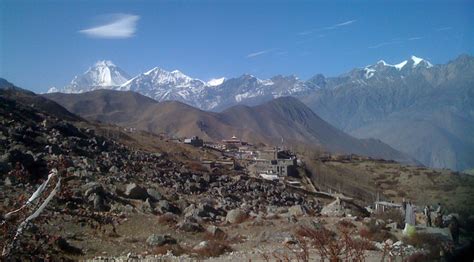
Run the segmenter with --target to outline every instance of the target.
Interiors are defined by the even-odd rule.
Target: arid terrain
[[[470,245],[472,216],[472,177],[463,174],[402,165],[392,161],[376,160],[358,156],[326,156],[305,151],[296,152],[301,158],[298,176],[301,186],[295,187],[284,181],[269,181],[254,176],[245,169],[236,169],[226,166],[206,167],[201,162],[202,158],[217,161],[225,158],[219,151],[186,145],[165,135],[126,130],[110,124],[90,122],[72,114],[53,102],[44,108],[44,98],[9,85],[2,91],[0,107],[1,163],[0,205],[2,233],[1,238],[4,258],[22,260],[34,257],[41,259],[98,260],[109,258],[140,258],[153,260],[268,261],[294,260],[305,261],[332,259],[378,261],[391,258],[407,258],[438,259],[441,249],[450,257],[462,257]],[[366,206],[373,206],[376,192],[384,200],[400,202],[402,198],[410,199],[420,205],[442,203],[447,215],[458,211],[462,231],[460,244],[453,246],[449,229],[427,229],[421,216],[416,236],[409,237],[402,235],[403,217],[399,210],[370,213]],[[21,222],[40,208],[42,213],[27,223]],[[29,197],[42,186],[45,191],[36,198]],[[44,211],[40,203],[46,203]],[[446,227],[450,217],[446,216]]]

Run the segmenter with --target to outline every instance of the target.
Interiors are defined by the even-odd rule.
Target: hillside
[[[282,139],[288,145],[304,144],[324,148],[333,152],[355,153],[378,158],[394,159],[400,161],[414,163],[409,157],[376,140],[370,139],[358,140],[338,130],[320,118],[301,102],[294,98],[288,97],[279,98],[255,107],[237,106],[220,113],[206,112],[178,102],[163,102],[159,103],[136,93],[105,90],[98,90],[93,92],[78,94],[63,94],[57,93],[44,95],[61,104],[69,110],[91,120],[97,120],[121,125],[125,127],[132,127],[156,133],[166,133],[170,135],[180,137],[197,135],[209,140],[219,141],[234,135],[253,143],[263,143],[271,145],[280,144]]]

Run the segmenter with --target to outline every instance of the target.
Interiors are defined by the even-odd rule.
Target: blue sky
[[[278,74],[294,74],[305,80],[317,73],[333,76],[383,59],[390,63],[400,62],[413,54],[427,59],[435,64],[447,62],[462,53],[474,55],[474,1],[300,1],[146,1],[142,0],[126,1],[30,1],[20,0],[12,1],[0,0],[0,76],[22,87],[38,92],[44,92],[51,86],[63,87],[77,74],[82,73],[97,60],[108,59],[133,76],[157,66],[170,70],[178,69],[188,75],[206,80],[216,77],[235,77],[247,72],[263,79]]]

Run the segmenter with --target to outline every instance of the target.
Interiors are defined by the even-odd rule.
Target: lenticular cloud
[[[126,14],[118,14],[111,16],[111,19],[104,24],[99,25],[88,29],[80,30],[79,32],[86,35],[90,37],[99,38],[117,39],[124,38],[129,38],[134,36],[136,29],[137,22],[140,17],[136,15]]]

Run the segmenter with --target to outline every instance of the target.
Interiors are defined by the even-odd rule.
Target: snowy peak
[[[71,85],[75,84],[80,85],[83,83],[87,83],[92,86],[98,86],[105,87],[118,86],[126,82],[130,77],[124,71],[119,68],[112,62],[108,60],[103,60],[95,63],[95,65],[87,70],[84,74],[80,76],[76,76]]]
[[[208,81],[206,84],[211,87],[218,86],[222,84],[226,80],[225,77],[221,77],[223,78],[214,78]]]
[[[398,71],[405,71],[410,69],[421,68],[430,68],[434,66],[428,61],[422,58],[412,55],[410,58],[399,63],[395,64],[389,64],[383,60],[379,60],[375,65],[369,65],[362,69],[363,71],[363,75],[365,79],[369,79],[378,73],[387,71],[392,72],[391,69],[395,69]]]
[[[54,92],[73,93],[80,93],[90,91],[97,89],[111,89],[119,86],[127,82],[130,77],[128,74],[118,67],[112,62],[108,60],[99,60],[91,67],[85,72],[81,75],[75,76],[68,86],[60,89],[56,88],[49,88],[48,93]]]
[[[426,68],[429,68],[433,66],[430,62],[422,58],[417,57],[413,55],[410,58],[411,61],[413,62],[412,67],[413,68],[417,67],[418,66],[422,66]]]
[[[116,67],[116,66],[112,61],[108,60],[100,60],[95,63],[94,67]]]
[[[134,81],[143,81],[146,79],[152,83],[150,84],[159,85],[175,85],[184,86],[188,85],[194,81],[205,83],[201,80],[192,78],[184,74],[180,70],[169,71],[156,67],[138,76],[123,84],[124,85],[128,85]]]

